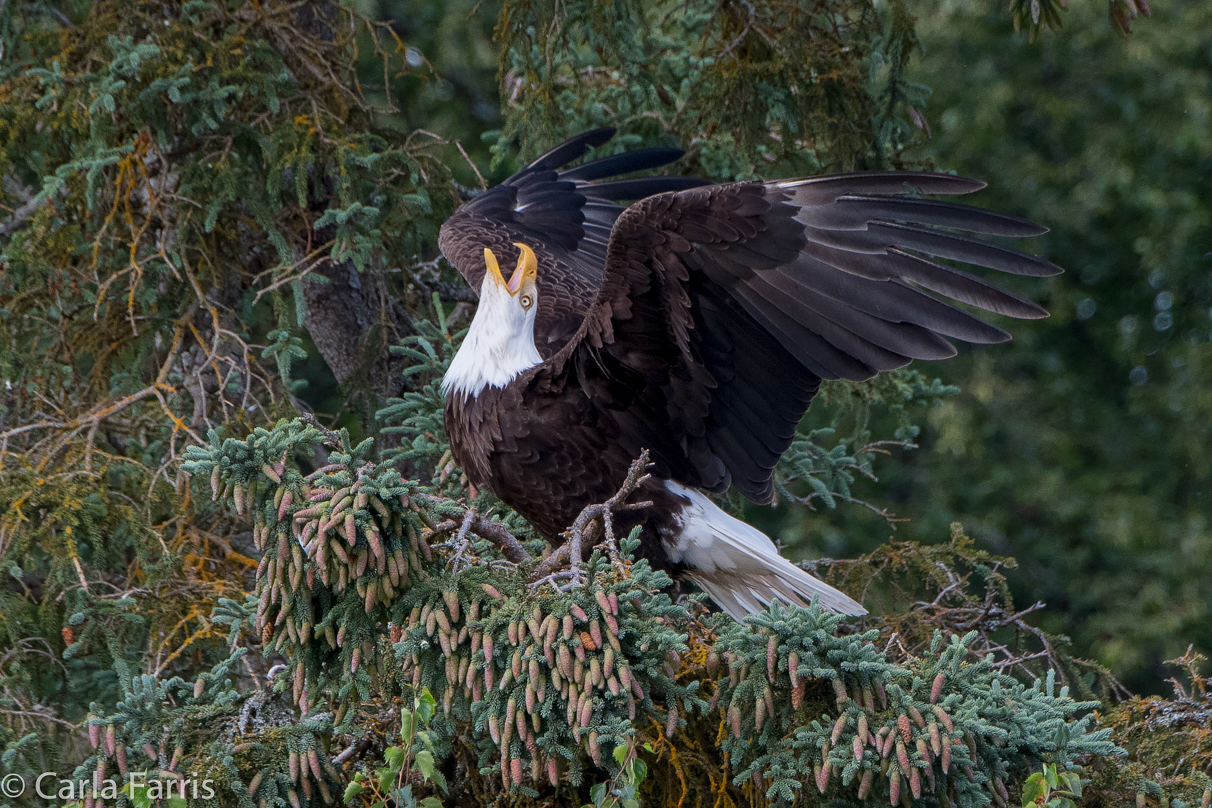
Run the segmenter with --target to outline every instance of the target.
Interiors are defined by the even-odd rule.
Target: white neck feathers
[[[524,371],[541,363],[542,359],[535,346],[533,335],[537,304],[527,310],[499,284],[493,282],[486,274],[477,310],[467,334],[443,378],[441,389],[448,397],[458,392],[475,399],[486,387],[503,388]]]

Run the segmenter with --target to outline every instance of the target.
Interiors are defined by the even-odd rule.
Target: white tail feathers
[[[762,611],[772,600],[779,599],[791,605],[806,606],[816,595],[821,606],[846,615],[862,615],[867,613],[861,605],[836,589],[818,580],[779,556],[775,556],[772,563],[766,569],[750,573],[716,573],[710,575],[689,571],[684,575],[699,586],[730,616],[739,621],[746,615]]]
[[[664,484],[673,493],[689,501],[680,513],[674,514],[681,533],[666,537],[666,546],[670,559],[690,567],[683,574],[698,585],[730,616],[739,620],[747,614],[758,612],[776,598],[792,605],[805,605],[817,596],[821,606],[848,615],[866,615],[866,610],[850,597],[820,581],[779,555],[773,543],[764,533],[726,513],[699,491],[668,481]]]

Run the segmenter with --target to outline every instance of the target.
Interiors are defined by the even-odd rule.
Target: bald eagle
[[[627,152],[559,171],[614,134],[608,129],[585,133],[553,149],[501,184],[464,205],[442,228],[439,246],[479,293],[477,312],[443,380],[446,426],[454,457],[474,484],[492,491],[554,543],[585,506],[606,501],[618,490],[635,458],[649,451],[652,473],[632,498],[649,506],[618,514],[617,531],[642,526],[639,556],[698,586],[735,619],[777,599],[799,605],[814,598],[830,609],[855,616],[866,612],[860,604],[785,560],[767,535],[726,513],[706,495],[734,489],[757,503],[772,502],[774,468],[824,379],[862,380],[915,360],[955,356],[951,338],[972,343],[1001,343],[1010,335],[939,298],[1016,318],[1046,317],[1043,307],[935,259],[947,259],[1019,275],[1048,276],[1061,270],[1042,258],[968,236],[1034,237],[1047,230],[1022,219],[916,195],[963,195],[984,187],[979,181],[926,172],[869,172],[774,181],[713,184],[683,177],[609,178],[677,160],[677,150],[651,149]]]

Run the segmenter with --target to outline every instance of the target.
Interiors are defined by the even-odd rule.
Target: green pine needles
[[[916,801],[963,806],[1008,805],[1010,778],[1041,759],[1067,767],[1084,755],[1111,755],[1117,751],[1107,730],[1091,730],[1089,716],[1073,722],[1074,715],[1098,705],[1073,701],[1063,686],[1057,694],[1054,674],[1028,687],[993,670],[991,659],[973,660],[968,646],[976,634],[944,644],[941,632],[936,632],[928,654],[898,666],[874,647],[879,631],[838,637],[839,616],[812,609],[776,607],[725,629],[714,653],[728,669],[728,677],[720,681],[717,697],[731,734],[722,746],[730,753],[739,780],[748,777],[766,788],[766,797],[779,805],[793,802],[809,787],[856,805],[872,797],[896,805],[907,792]]]
[[[840,617],[819,610],[776,606],[740,625],[719,617],[703,624],[694,601],[674,602],[666,592],[669,577],[627,559],[636,539],[623,539],[616,555],[606,545],[589,556],[579,586],[530,580],[536,561],[513,562],[492,543],[471,538],[471,511],[372,457],[369,440],[351,447],[348,438],[298,421],[283,421],[271,430],[258,429],[244,441],[212,437],[209,448],[190,449],[185,470],[209,482],[212,495],[252,521],[254,543],[263,554],[257,577],[254,633],[266,650],[285,657],[278,683],[302,715],[333,713],[336,733],[353,731],[362,704],[431,692],[440,707],[440,753],[473,761],[475,775],[500,781],[501,788],[538,799],[544,788],[581,784],[589,767],[613,771],[615,749],[631,750],[653,728],[674,741],[694,712],[730,730],[721,744],[736,783],[752,778],[777,805],[796,802],[807,783],[860,804],[866,799],[899,802],[901,794],[963,806],[1006,805],[1009,783],[1043,761],[1069,768],[1081,756],[1114,754],[1108,730],[1095,730],[1075,713],[1096,707],[1056,693],[1053,674],[1029,688],[971,655],[966,639],[935,637],[928,654],[895,664],[873,646],[880,633],[839,635]],[[298,465],[327,448],[326,464],[306,474]]]

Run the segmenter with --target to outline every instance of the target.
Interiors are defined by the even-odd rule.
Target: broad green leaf
[[[346,787],[343,796],[343,801],[349,804],[350,800],[364,792],[365,788],[364,786],[357,782],[350,782]]]
[[[396,772],[400,770],[406,758],[406,751],[401,747],[393,746],[387,748],[384,752],[384,759],[387,767]]]
[[[150,808],[152,801],[145,783],[140,783],[128,782],[120,791],[126,794],[136,808]]]
[[[416,712],[424,725],[428,725],[434,713],[436,705],[436,700],[428,688],[424,688],[421,693],[419,698],[415,701]]]
[[[431,779],[435,769],[435,764],[433,754],[427,750],[423,750],[416,755],[416,767],[426,779]]]

